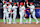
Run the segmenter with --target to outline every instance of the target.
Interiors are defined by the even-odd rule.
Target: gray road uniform
[[[31,17],[32,14],[33,17],[36,21],[37,23],[38,21],[35,16],[35,6],[34,5],[30,6],[28,5],[26,6],[30,8],[30,9],[31,15],[30,14],[29,17],[29,23],[31,23]]]
[[[17,6],[13,6],[13,23],[14,25],[17,14],[17,9],[18,7]]]
[[[8,22],[8,16],[7,7],[6,9],[7,5],[3,5],[3,10],[4,8],[3,14],[4,12],[3,16],[3,20],[5,24],[5,16],[7,20],[7,24]]]
[[[19,10],[20,18],[20,24],[22,24],[22,17],[27,23],[27,21],[24,16],[25,12],[24,13],[25,7],[26,6],[22,6],[22,8],[21,6]]]

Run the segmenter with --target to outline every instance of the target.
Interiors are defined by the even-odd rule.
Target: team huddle
[[[25,12],[25,7],[24,5],[23,2],[20,3],[20,5],[16,6],[16,3],[13,3],[13,7],[12,7],[11,2],[6,3],[6,1],[4,1],[4,5],[3,5],[3,12],[4,14],[3,14],[3,20],[5,25],[5,16],[7,20],[7,24],[11,24],[12,23],[11,20],[12,20],[12,14],[13,14],[13,24],[16,24],[15,20],[17,15],[17,9],[19,7],[19,14],[20,14],[20,24],[24,24],[22,23],[22,19],[24,19],[26,21],[26,24],[28,24],[28,20],[24,16],[26,12]],[[36,17],[35,17],[35,6],[33,5],[33,2],[30,3],[30,6],[28,5],[28,2],[26,3],[28,8],[29,7],[30,8],[30,13],[29,10],[27,10],[30,14],[29,14],[29,24],[31,24],[31,14],[36,21],[36,24],[38,24],[40,22],[36,19]],[[9,5],[7,6],[7,4]],[[14,11],[12,12],[12,10]],[[10,14],[10,15],[9,15]],[[10,16],[10,17],[9,17]]]

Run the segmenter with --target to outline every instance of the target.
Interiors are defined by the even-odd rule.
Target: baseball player
[[[24,16],[25,12],[24,13],[25,7],[23,4],[23,2],[20,3],[20,4],[20,8],[19,11],[20,9],[19,15],[20,13],[20,24],[24,24],[22,22],[22,17],[26,22],[27,24],[27,21]]]
[[[17,8],[16,3],[13,3],[13,24],[16,24],[15,21],[17,14],[17,10],[18,6]]]
[[[31,8],[30,9],[29,21],[29,24],[31,24],[31,14],[36,21],[36,24],[40,23],[39,22],[35,16],[35,5],[34,7],[33,2],[30,3],[30,7],[28,4],[28,1],[27,3],[27,7]]]
[[[9,20],[9,24],[11,24],[11,20],[12,20],[11,16],[11,12],[12,8],[11,2],[8,2],[8,8],[7,6],[8,10],[8,14]],[[10,18],[9,16],[10,13]]]
[[[3,14],[4,12],[3,19],[5,25],[5,16],[7,20],[7,25],[8,23],[8,17],[7,6],[6,1],[4,1],[3,10]]]

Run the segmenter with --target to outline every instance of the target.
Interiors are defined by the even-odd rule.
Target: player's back
[[[4,11],[7,11],[7,7],[6,9],[7,5],[3,5]]]
[[[8,11],[11,11],[12,7],[12,5],[9,5],[8,7]]]

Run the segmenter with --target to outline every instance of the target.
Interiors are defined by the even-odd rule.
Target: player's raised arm
[[[28,3],[27,1],[26,5],[27,3],[27,7],[31,8],[30,7],[28,4]]]

